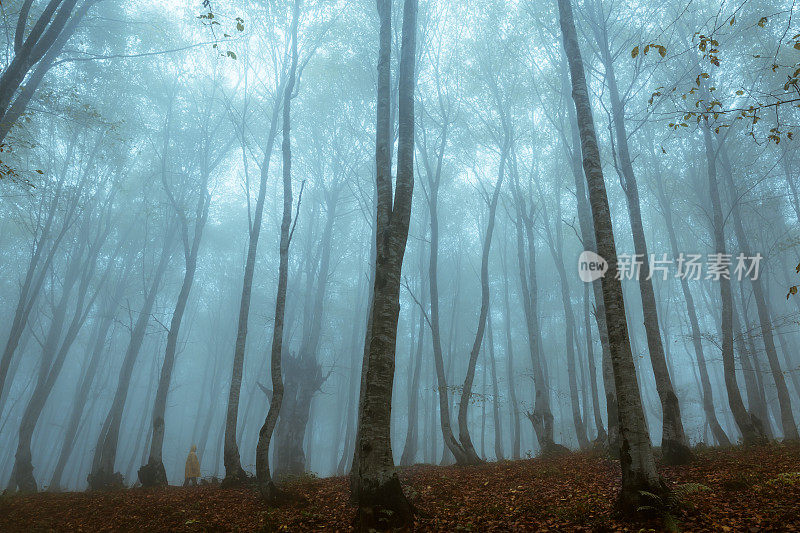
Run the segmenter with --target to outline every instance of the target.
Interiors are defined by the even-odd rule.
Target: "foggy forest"
[[[732,531],[800,530],[800,130],[800,8],[794,0],[394,0],[2,0],[0,7],[0,495],[0,530],[277,531],[322,530],[555,531],[637,529]]]

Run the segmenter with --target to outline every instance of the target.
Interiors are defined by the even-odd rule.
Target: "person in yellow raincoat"
[[[196,453],[196,446],[192,445],[185,464],[185,479],[184,486],[188,486],[190,483],[196,486],[198,478],[200,477],[200,465],[198,457]]]

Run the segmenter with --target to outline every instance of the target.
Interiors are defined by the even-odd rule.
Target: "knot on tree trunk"
[[[306,469],[306,459],[303,447],[306,428],[309,418],[313,399],[327,378],[322,372],[322,368],[313,354],[303,352],[299,355],[291,354],[284,356],[283,362],[285,390],[280,418],[276,428],[275,477],[294,476],[301,475]]]

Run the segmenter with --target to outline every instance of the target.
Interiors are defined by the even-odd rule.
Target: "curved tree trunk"
[[[258,245],[261,229],[271,155],[277,133],[278,120],[283,101],[283,87],[286,82],[285,76],[278,85],[277,96],[272,111],[263,160],[261,165],[259,190],[252,222],[249,227],[249,237],[240,304],[230,386],[226,410],[223,460],[225,468],[225,485],[239,484],[248,477],[241,466],[237,436],[238,412],[247,335],[253,279]],[[243,139],[243,157],[246,157]]]
[[[746,409],[742,399],[735,372],[733,329],[733,304],[730,279],[722,276],[719,281],[722,311],[721,325],[722,333],[722,354],[725,384],[729,403],[734,419],[743,437],[744,445],[758,444],[765,441],[765,436]],[[709,191],[713,213],[712,221],[713,225],[714,249],[716,254],[726,254],[726,247],[724,229],[724,222],[718,188],[716,164],[717,153],[714,148],[709,125],[703,122],[702,131],[707,162],[707,172]]]
[[[292,182],[291,167],[292,163],[291,148],[291,102],[295,85],[298,60],[298,49],[297,40],[300,6],[300,0],[295,0],[293,8],[291,32],[291,64],[284,95],[283,114],[283,135],[282,144],[283,166],[282,172],[283,182],[283,210],[279,248],[279,268],[271,352],[271,366],[272,396],[268,412],[260,430],[256,451],[256,477],[261,487],[262,495],[270,502],[279,495],[270,475],[269,458],[270,441],[281,409],[284,392],[282,370],[283,334],[287,287],[288,283],[288,262],[289,248],[292,235]]]
[[[594,126],[588,90],[570,2],[566,0],[557,0],[563,41],[570,68],[573,98],[579,126],[584,169],[588,185],[590,202],[593,215],[598,254],[608,262],[609,269],[602,279],[603,296],[618,403],[620,442],[620,464],[622,472],[622,489],[620,493],[620,506],[624,512],[633,513],[647,500],[643,497],[643,491],[662,496],[669,491],[656,470],[637,381],[635,368],[628,335],[621,282],[617,278],[617,257],[610,212]]]
[[[137,319],[119,372],[116,391],[102,430],[99,434],[91,471],[87,478],[90,489],[96,490],[119,486],[122,482],[122,475],[115,472],[116,455],[123,412],[135,363],[140,352],[154,304],[163,278],[171,258],[175,235],[174,226],[170,225],[166,233],[160,258]]]
[[[346,429],[342,452],[336,471],[338,475],[343,475],[347,472],[349,467],[348,463],[354,456],[354,446],[359,389],[353,385],[359,381],[359,368],[357,355],[359,346],[359,335],[363,338],[366,334],[359,328],[353,327],[351,331],[350,351],[350,369],[348,381],[350,387],[345,414],[346,422]],[[369,287],[365,290],[361,282],[364,278],[364,271],[360,269],[358,278],[359,282],[357,292],[355,293],[356,301],[352,307],[356,310],[354,316],[364,316],[363,301],[371,299],[361,296],[369,293]],[[362,266],[366,261],[360,261]]]
[[[438,149],[434,166],[425,143],[421,141],[418,143],[428,183],[427,203],[429,212],[430,234],[430,250],[428,272],[430,303],[430,326],[437,383],[436,387],[439,403],[440,424],[445,450],[443,459],[448,456],[448,452],[455,458],[457,464],[467,464],[468,458],[461,444],[455,437],[452,430],[450,412],[450,403],[447,373],[445,369],[441,335],[438,269],[439,243],[439,228],[438,203],[443,161],[448,139],[450,120],[446,115],[443,120]]]
[[[407,398],[408,405],[407,428],[403,450],[399,464],[406,466],[414,463],[417,453],[417,443],[419,430],[418,411],[420,391],[420,381],[422,362],[422,354],[424,345],[425,315],[424,308],[427,302],[423,296],[418,322],[415,355],[409,354],[409,368],[410,383],[407,387],[408,391]],[[423,272],[424,268],[420,268],[421,273],[420,292],[425,293]],[[420,247],[422,250],[424,241],[420,241]],[[419,253],[421,259],[424,253]],[[411,346],[413,346],[413,336],[412,341]]]
[[[315,357],[285,354],[283,358],[283,374],[285,380],[283,402],[281,408],[281,414],[276,424],[274,454],[276,477],[285,476],[297,476],[306,471],[307,456],[304,447],[313,399],[326,379],[322,374],[321,368]]]
[[[165,429],[165,417],[168,394],[174,366],[179,333],[196,272],[197,260],[210,205],[210,196],[208,189],[210,170],[207,164],[203,164],[201,184],[195,211],[195,220],[192,237],[190,242],[188,223],[181,207],[174,202],[174,197],[166,181],[166,172],[162,172],[163,183],[179,219],[184,249],[184,261],[185,265],[184,276],[173,312],[167,337],[164,360],[162,364],[152,412],[152,431],[150,435],[150,446],[147,463],[138,470],[139,482],[145,487],[156,486],[166,486],[168,481],[162,458],[162,452]],[[167,152],[169,133],[165,132],[164,154]]]
[[[748,403],[748,412],[758,431],[763,433],[768,440],[775,438],[772,431],[766,399],[763,395],[763,385],[759,386],[760,367],[754,366],[756,354],[750,351],[749,344],[744,340],[748,333],[748,327],[741,322],[734,299],[732,306],[732,327],[734,332],[735,348],[738,352],[741,363]]]
[[[303,447],[312,402],[314,397],[326,380],[322,373],[317,357],[323,323],[324,306],[329,276],[333,229],[337,214],[339,184],[335,184],[333,189],[326,191],[326,220],[321,241],[318,245],[320,250],[318,268],[316,275],[316,286],[312,289],[311,278],[308,284],[308,295],[314,294],[313,303],[307,304],[310,311],[306,316],[301,343],[298,356],[289,360],[285,372],[285,387],[289,392],[284,398],[283,415],[279,418],[276,428],[275,467],[276,475],[298,475],[305,471],[306,457]]]
[[[62,293],[53,311],[51,322],[42,349],[42,355],[36,385],[22,416],[18,436],[18,443],[13,470],[12,486],[16,485],[21,493],[37,492],[37,484],[33,474],[31,443],[33,433],[53,385],[63,363],[65,352],[58,349],[67,313],[70,296],[80,274],[83,243],[76,243],[78,251],[70,262],[62,283]]]
[[[800,438],[792,410],[791,400],[783,372],[778,357],[773,335],[773,328],[764,288],[759,276],[749,278],[752,288],[761,331],[761,337],[764,344],[770,369],[776,388],[780,409],[782,430],[785,439],[796,440]],[[739,245],[739,251],[746,258],[753,257],[748,238],[743,225],[738,201],[739,197],[736,185],[733,179],[731,165],[726,153],[724,146],[720,145],[717,150],[721,152],[721,158],[730,195],[733,199],[731,210],[736,237]]]
[[[565,341],[570,400],[573,424],[580,449],[587,449],[589,444],[582,418],[577,382],[575,343],[575,320],[566,272],[563,259],[563,233],[561,229],[560,189],[557,189],[556,194],[558,201],[556,216],[556,232],[554,237],[549,223],[546,204],[542,203],[544,217],[545,231],[549,248],[558,273],[561,297],[565,321]]]
[[[605,71],[605,80],[608,85],[614,131],[624,192],[626,197],[635,252],[642,262],[638,282],[640,291],[648,349],[662,412],[662,452],[664,462],[668,464],[682,464],[690,461],[692,456],[682,423],[679,402],[669,372],[660,331],[656,302],[650,273],[649,258],[642,220],[638,186],[631,159],[624,116],[624,105],[619,92],[613,62],[609,48],[605,22],[598,32],[598,42]]]
[[[154,403],[152,418],[152,431],[148,463],[141,468],[138,473],[139,479],[143,486],[165,486],[168,482],[162,459],[162,451],[165,427],[164,420],[167,399],[177,348],[178,335],[196,270],[200,234],[195,233],[195,241],[186,258],[186,267],[182,284],[173,313],[167,337],[165,356],[163,361]],[[207,204],[204,212],[203,216],[207,215]],[[197,229],[202,233],[202,227]]]
[[[0,142],[1,144],[17,120],[23,115],[34,93],[60,53],[90,8],[96,4],[98,0],[85,0],[76,8],[77,0],[50,0],[31,27],[27,37],[24,35],[30,14],[31,0],[26,0],[20,10],[15,30],[14,45],[14,55],[0,76]]]
[[[498,462],[504,458],[502,420],[500,415],[499,402],[500,401],[496,365],[494,343],[491,313],[487,316],[488,339],[489,349],[489,359],[492,383],[492,393],[493,399],[492,404],[494,432],[494,439],[495,457]]]
[[[43,285],[60,245],[72,222],[72,216],[67,217],[63,222],[58,234],[52,235],[54,221],[62,198],[65,194],[64,187],[66,172],[62,171],[58,180],[48,213],[42,226],[40,235],[35,243],[33,253],[29,261],[25,278],[22,285],[9,332],[0,362],[0,412],[4,411],[6,395],[4,393],[9,375],[12,374],[11,369],[12,358],[16,352],[32,311],[41,291]],[[75,146],[71,145],[68,150],[70,154]],[[75,210],[73,206],[69,211],[74,214]]]
[[[50,484],[49,490],[56,491],[60,490],[62,475],[75,445],[82,414],[86,410],[85,406],[105,348],[109,331],[115,319],[119,303],[124,293],[134,263],[129,256],[125,263],[125,270],[118,280],[113,294],[103,308],[102,318],[97,324],[97,332],[94,337],[95,341],[93,346],[88,365],[80,381],[71,405],[71,410],[63,442]]]
[[[24,492],[36,491],[37,487],[33,472],[31,452],[31,440],[42,411],[59,376],[71,347],[83,326],[89,313],[115,264],[110,262],[90,295],[89,287],[96,270],[98,255],[110,232],[111,228],[108,218],[102,215],[96,220],[88,217],[73,249],[74,252],[63,281],[61,298],[54,311],[49,330],[42,349],[42,354],[36,386],[29,400],[20,424],[18,444],[13,470],[17,487]],[[72,317],[65,332],[63,332],[70,296],[77,283],[77,290]],[[126,239],[122,238],[111,256],[116,257]],[[95,226],[99,227],[94,238],[90,238],[91,229]],[[114,195],[113,191],[109,197],[109,204]]]
[[[375,270],[377,262],[378,246],[378,224],[374,222],[371,225],[370,254],[369,258],[370,274],[368,281],[368,296],[366,300],[367,319],[364,334],[364,341],[361,360],[360,377],[356,410],[356,423],[349,478],[350,498],[351,503],[357,503],[358,485],[360,478],[356,467],[360,453],[358,446],[360,439],[360,420],[362,415],[366,384],[367,369],[369,365],[370,344],[371,340],[373,319],[373,311],[375,295]],[[377,213],[378,205],[377,193],[373,198],[373,207]],[[388,142],[388,153],[391,154],[391,143]],[[378,143],[376,134],[376,153]],[[391,162],[390,155],[387,161]],[[349,453],[346,449],[344,453]]]
[[[702,346],[701,334],[693,297],[686,276],[681,276],[680,281],[682,293],[685,301],[691,330],[692,344],[697,361],[700,378],[703,408],[705,416],[714,437],[721,446],[730,446],[730,440],[717,419],[713,399],[713,390],[710,382],[707,365]],[[679,257],[679,247],[672,216],[670,201],[667,197],[664,187],[659,165],[653,157],[653,164],[656,174],[656,195],[660,204],[666,227],[673,258]]]
[[[613,371],[611,367],[609,342],[605,316],[601,280],[592,281],[592,288],[594,299],[594,314],[600,340],[602,353],[601,368],[605,392],[608,422],[608,432],[603,431],[602,420],[596,422],[598,429],[598,437],[612,456],[616,456],[619,448],[618,431],[618,420]],[[597,252],[591,209],[586,194],[586,182],[581,164],[580,137],[574,106],[567,106],[570,128],[571,144],[568,155],[576,190],[578,218],[584,250]],[[562,87],[565,95],[569,88],[567,60],[564,56],[565,67],[562,71]],[[590,336],[590,330],[587,324],[587,343]],[[599,417],[599,399],[596,407],[597,417]],[[590,359],[590,369],[595,365]],[[593,378],[593,387],[597,381]],[[566,138],[563,143],[567,148]]]
[[[483,245],[481,267],[481,304],[476,336],[470,354],[467,372],[462,390],[458,413],[459,433],[459,440],[470,464],[481,463],[482,459],[476,453],[470,437],[468,422],[468,410],[475,374],[475,370],[485,330],[487,317],[489,310],[489,293],[488,264],[492,238],[495,224],[495,215],[505,171],[506,162],[509,150],[510,139],[507,135],[505,143],[501,150],[500,163],[497,182],[489,207],[487,229]]]
[[[603,446],[607,444],[608,437],[603,424],[600,408],[599,397],[597,383],[597,368],[594,353],[593,340],[591,332],[591,321],[590,317],[591,313],[590,292],[588,284],[584,284],[583,291],[584,332],[589,366],[589,377],[591,389],[593,417],[597,435],[595,442]]]
[[[549,388],[543,362],[538,312],[538,289],[536,281],[535,244],[533,237],[532,224],[519,188],[517,172],[514,172],[512,189],[517,216],[516,227],[517,253],[522,300],[534,379],[535,396],[533,410],[527,414],[532,424],[540,449],[544,453],[548,453],[558,448],[554,441],[553,415],[550,406]],[[528,236],[526,261],[526,254],[525,232]],[[527,230],[530,222],[530,231]]]

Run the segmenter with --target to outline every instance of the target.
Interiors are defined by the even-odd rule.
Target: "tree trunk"
[[[83,243],[75,243],[78,251],[70,262],[62,283],[62,293],[53,311],[52,319],[42,349],[42,353],[36,385],[22,416],[18,435],[18,443],[13,470],[14,474],[12,482],[22,493],[37,492],[37,484],[33,475],[31,444],[34,429],[54,383],[63,361],[59,348],[59,342],[61,338],[71,293],[79,277],[80,273]],[[83,312],[79,307],[76,314]]]
[[[787,370],[786,371],[791,381],[795,397],[800,398],[800,379],[797,374],[798,368],[797,364],[791,360],[791,355],[794,351],[789,348],[788,342],[786,338],[787,334],[786,332],[777,332],[776,336],[779,342],[783,363]],[[766,298],[769,302],[769,297]]]
[[[392,191],[390,148],[391,128],[390,98],[391,0],[377,0],[380,25],[379,39],[377,125],[376,131],[377,205],[376,232],[377,253],[375,267],[374,297],[368,356],[364,379],[362,407],[359,417],[357,452],[354,462],[357,478],[355,498],[358,508],[355,519],[355,528],[360,531],[412,528],[414,510],[404,494],[394,467],[390,436],[392,392],[395,366],[395,356],[399,303],[400,276],[409,228],[414,180],[414,107],[417,0],[404,0],[401,56],[398,69],[399,83],[399,124],[396,189]]]
[[[564,327],[568,377],[572,417],[578,443],[580,449],[588,449],[589,443],[582,420],[577,381],[575,343],[575,321],[567,277],[563,259],[563,234],[561,227],[560,188],[556,188],[556,195],[558,202],[556,216],[556,233],[554,237],[549,224],[547,209],[545,202],[541,204],[544,217],[545,231],[549,248],[558,273],[561,297],[565,321]]]
[[[510,146],[510,137],[506,135],[504,145],[501,150],[500,162],[497,182],[489,207],[487,228],[483,245],[481,267],[481,306],[475,339],[470,354],[467,371],[461,395],[458,413],[459,439],[469,464],[476,464],[482,462],[481,458],[477,455],[471,440],[468,424],[468,410],[477,361],[483,339],[489,307],[489,278],[488,268],[489,256],[495,223],[495,218],[499,195],[504,177],[506,162]]]
[[[761,337],[764,344],[770,369],[775,383],[780,409],[782,430],[785,439],[796,440],[800,438],[794,418],[792,410],[791,400],[782,369],[779,362],[773,335],[773,328],[770,318],[770,313],[765,293],[760,277],[749,278],[752,288],[761,331]],[[736,237],[739,245],[739,251],[746,258],[754,257],[743,225],[738,201],[739,197],[732,173],[732,167],[726,153],[724,146],[720,145],[717,150],[721,152],[721,158],[730,195],[733,199],[731,210]]]
[[[298,60],[298,48],[297,39],[300,9],[300,0],[295,0],[293,8],[291,32],[291,63],[284,95],[283,114],[283,135],[282,144],[283,166],[282,172],[283,182],[283,210],[279,248],[279,267],[271,353],[271,366],[272,396],[265,420],[260,430],[256,451],[256,476],[261,488],[262,496],[269,501],[275,500],[279,494],[271,478],[269,463],[269,450],[271,437],[280,412],[284,393],[282,370],[283,334],[287,287],[288,283],[288,264],[289,248],[292,235],[292,180],[291,167],[292,163],[291,146],[291,102],[295,85]]]
[[[283,87],[286,82],[285,76],[278,85],[277,96],[273,106],[260,175],[260,185],[252,222],[249,227],[248,249],[243,278],[242,293],[239,312],[230,387],[226,411],[223,461],[225,468],[225,485],[232,485],[240,483],[246,479],[246,474],[241,466],[237,437],[238,412],[247,335],[252,287],[258,245],[262,223],[267,181],[269,176],[269,167],[274,143],[277,133],[277,124],[283,101]]]
[[[97,324],[95,339],[88,364],[76,390],[71,406],[71,410],[63,442],[49,488],[52,492],[60,490],[62,476],[75,444],[82,414],[86,410],[85,406],[105,348],[108,335],[117,313],[118,304],[123,296],[134,262],[130,256],[125,260],[125,270],[117,282],[113,295],[106,303],[103,309],[102,317]]]
[[[589,364],[589,377],[591,389],[593,417],[597,436],[595,442],[603,446],[607,445],[608,436],[604,427],[601,415],[597,382],[597,371],[591,329],[591,321],[590,317],[591,313],[590,292],[588,284],[584,284],[583,290],[584,332],[587,349],[587,356]]]
[[[47,274],[54,259],[60,244],[72,222],[71,217],[65,218],[58,234],[52,239],[51,234],[54,221],[63,193],[63,189],[66,172],[62,171],[56,187],[46,219],[42,227],[40,235],[34,246],[34,250],[29,262],[25,278],[20,289],[20,293],[9,333],[0,362],[0,413],[4,409],[6,396],[4,392],[11,365],[12,359],[17,349],[31,313],[40,293]],[[50,245],[43,260],[42,256],[49,242]],[[69,154],[74,147],[70,146]]]
[[[348,381],[349,386],[347,406],[345,411],[346,425],[345,437],[341,455],[337,469],[337,475],[344,475],[349,469],[348,461],[353,458],[357,411],[359,389],[354,385],[359,381],[358,348],[359,333],[363,339],[367,334],[354,326],[351,331],[350,352],[350,371]],[[369,281],[365,290],[361,281],[365,278],[363,269],[359,269],[359,282],[353,307],[356,311],[354,316],[364,316],[363,301],[371,299],[362,297],[365,294],[369,295]],[[363,265],[367,261],[359,261]]]
[[[692,344],[698,364],[704,413],[713,435],[717,442],[722,446],[730,446],[730,440],[717,419],[713,399],[713,391],[710,381],[705,357],[702,346],[701,333],[693,298],[686,276],[681,276],[680,281],[682,292],[686,305],[691,331]],[[673,221],[670,201],[667,197],[664,187],[659,165],[653,156],[653,164],[656,175],[656,195],[660,204],[667,231],[673,258],[679,258],[679,247]]]
[[[512,459],[520,459],[521,436],[520,419],[519,409],[517,403],[514,369],[513,344],[511,330],[511,317],[509,297],[509,285],[508,272],[505,259],[506,255],[504,246],[504,252],[502,256],[503,285],[504,289],[504,327],[506,339],[506,357],[507,373],[510,401],[510,407],[513,424]]]
[[[34,430],[44,407],[55,383],[60,374],[67,356],[113,267],[113,262],[109,263],[91,295],[89,287],[96,270],[98,255],[110,232],[111,227],[106,213],[101,213],[97,219],[87,217],[78,238],[73,247],[74,252],[63,280],[61,298],[54,310],[48,334],[44,342],[36,386],[29,400],[20,424],[18,444],[13,470],[17,487],[23,492],[35,492],[37,487],[33,472],[31,445]],[[70,296],[77,283],[77,288],[72,319],[62,337]],[[123,236],[111,257],[118,254],[125,239]],[[94,226],[98,227],[93,238],[89,236]]]
[[[439,406],[440,424],[445,448],[453,454],[458,464],[467,464],[468,458],[460,443],[455,438],[451,426],[449,393],[444,363],[440,326],[438,271],[439,237],[438,198],[441,181],[441,172],[445,150],[447,143],[449,128],[449,122],[445,120],[442,129],[435,170],[430,163],[424,146],[420,147],[423,157],[429,189],[427,197],[428,203],[430,227],[430,246],[429,265],[430,323],[434,360],[436,372]]]
[[[494,439],[495,457],[498,462],[504,459],[503,445],[503,441],[502,420],[500,414],[499,403],[500,399],[497,375],[491,313],[489,313],[487,317],[489,356],[492,384],[492,390],[493,400],[492,404],[494,432]]]
[[[486,374],[487,366],[484,362],[482,366],[481,386],[480,395],[481,410],[480,419],[481,423],[480,438],[480,451],[479,456],[483,462],[486,460],[486,410],[487,399],[486,398]],[[481,348],[481,354],[485,361],[486,357],[486,347],[484,343]]]
[[[368,279],[368,297],[366,301],[367,317],[362,354],[360,379],[356,412],[356,421],[353,448],[349,478],[350,492],[350,500],[353,504],[357,503],[358,485],[360,478],[356,467],[360,452],[358,444],[360,440],[360,423],[358,423],[362,416],[367,374],[366,370],[369,365],[370,344],[371,340],[373,319],[373,311],[375,295],[375,267],[377,263],[378,245],[378,224],[374,220],[371,225],[370,254],[369,260],[370,270],[370,275]],[[378,198],[376,193],[373,198],[373,208],[377,213],[378,205]],[[391,143],[389,143],[388,152],[391,155]],[[378,143],[376,134],[376,153]],[[388,162],[391,163],[391,156],[389,156]],[[391,169],[390,164],[389,173]]]
[[[199,449],[204,450],[205,457],[211,457],[212,446],[213,442],[210,436],[212,424],[216,410],[217,405],[216,400],[219,396],[220,385],[217,379],[217,372],[219,367],[217,353],[215,349],[214,356],[214,364],[209,375],[211,384],[209,388],[204,387],[203,390],[208,392],[208,397],[209,401],[207,407],[202,411],[198,406],[198,417],[202,418],[203,422],[197,437],[192,439]],[[214,461],[214,475],[216,475],[217,461]]]
[[[424,308],[427,302],[423,296],[422,307],[419,311],[419,318],[417,332],[415,355],[409,354],[409,364],[410,368],[408,374],[411,378],[409,382],[407,400],[408,405],[407,428],[404,447],[401,457],[400,464],[404,466],[414,464],[417,453],[417,443],[419,430],[418,413],[420,389],[420,380],[422,361],[422,354],[424,345],[425,315]],[[421,269],[420,293],[425,293],[423,273]],[[423,240],[420,246],[422,253],[422,247]],[[413,337],[410,345],[413,346]],[[424,255],[420,253],[420,259]]]
[[[614,131],[624,191],[626,197],[635,252],[642,261],[638,282],[640,290],[646,335],[650,359],[662,410],[662,449],[663,459],[666,464],[683,464],[689,462],[692,456],[682,423],[679,402],[669,372],[661,337],[655,297],[650,273],[649,258],[642,220],[638,186],[634,172],[628,145],[627,133],[624,116],[624,103],[621,98],[617,84],[613,61],[609,48],[605,23],[602,23],[598,35],[598,44],[601,50],[601,59],[605,68],[605,79],[608,85]]]
[[[77,0],[50,0],[40,16],[32,26],[27,38],[23,38],[31,4],[31,0],[26,0],[19,14],[16,27],[14,43],[14,56],[0,76],[0,142],[1,144],[17,120],[24,113],[31,98],[66,43],[76,30],[78,25],[88,11],[98,1],[94,0],[85,0],[75,9]]]
[[[592,210],[598,254],[608,262],[608,271],[602,279],[603,297],[618,404],[620,443],[620,462],[622,473],[622,487],[619,504],[624,512],[633,513],[644,503],[648,501],[643,492],[662,496],[669,491],[656,470],[641,400],[628,336],[621,282],[617,278],[617,256],[607,196],[593,120],[588,90],[571,7],[569,0],[558,0],[559,15],[564,47],[568,60],[571,74],[572,92],[579,127],[584,170],[588,185],[590,202]]]
[[[735,337],[735,347],[738,352],[741,363],[747,397],[748,411],[753,422],[759,432],[763,432],[766,438],[770,440],[774,438],[771,427],[766,399],[762,394],[764,389],[760,387],[757,377],[757,371],[760,375],[760,368],[754,367],[755,353],[751,353],[744,339],[747,334],[748,325],[742,326],[734,301],[732,305],[732,325]],[[745,305],[744,300],[741,305]]]
[[[725,383],[729,404],[735,421],[743,437],[744,445],[761,444],[765,439],[763,432],[759,431],[756,423],[745,409],[736,378],[733,339],[733,305],[730,280],[723,276],[719,279],[722,313],[721,323],[722,335],[722,354]],[[726,254],[726,247],[724,231],[724,222],[717,182],[716,160],[717,156],[711,136],[710,128],[707,123],[701,124],[707,162],[707,171],[709,190],[713,213],[713,226],[714,250],[716,254]]]
[[[516,228],[517,252],[521,292],[527,333],[534,378],[535,395],[533,411],[526,413],[532,424],[540,449],[544,453],[549,453],[559,448],[554,441],[553,415],[550,407],[549,388],[544,367],[541,346],[541,337],[539,325],[536,275],[535,246],[531,222],[531,230],[527,233],[529,219],[526,206],[519,190],[518,177],[515,171],[512,190],[517,214]],[[528,260],[526,260],[526,247],[524,231],[528,235],[527,249]]]
[[[0,75],[0,116],[5,114],[16,92],[22,84],[28,72],[44,55],[53,45],[59,35],[63,30],[78,0],[50,0],[44,8],[42,13],[32,26],[26,38],[22,39],[30,8],[29,2],[20,12],[15,36],[14,56]]]
[[[306,471],[307,456],[304,450],[304,444],[314,396],[326,380],[315,357],[287,354],[283,359],[284,376],[286,384],[281,413],[275,432],[275,476],[297,476]]]
[[[318,268],[311,268],[316,271],[316,286],[312,289],[312,280],[313,274],[309,274],[308,295],[313,295],[313,302],[307,302],[309,312],[305,313],[303,335],[297,359],[291,359],[285,371],[286,389],[290,392],[284,399],[283,415],[279,418],[276,428],[276,475],[300,475],[305,469],[306,455],[303,450],[303,445],[310,408],[313,398],[325,381],[317,357],[323,322],[324,306],[329,275],[333,228],[337,215],[337,207],[339,188],[338,183],[332,190],[326,191],[326,219],[321,242],[316,244],[320,250]]]
[[[601,420],[598,426],[598,437],[612,456],[616,456],[619,447],[618,432],[618,420],[613,373],[610,360],[610,352],[607,328],[605,321],[605,310],[603,300],[601,279],[591,283],[594,299],[594,314],[602,349],[601,369],[607,405],[608,433],[603,430]],[[597,252],[591,209],[586,194],[586,184],[581,162],[580,137],[574,106],[567,106],[570,128],[571,144],[568,155],[576,190],[578,218],[584,250]],[[562,89],[566,94],[569,84],[566,56],[564,62],[565,67],[562,71]],[[590,334],[587,325],[587,340]],[[598,401],[597,412],[599,417],[599,399]],[[566,139],[563,143],[567,148]],[[590,367],[594,365],[591,359]],[[593,387],[596,382],[593,377]]]
[[[96,490],[119,486],[122,484],[122,475],[114,471],[122,416],[135,363],[141,348],[152,311],[163,277],[167,269],[172,252],[175,234],[174,226],[170,225],[166,232],[160,258],[133,330],[119,373],[116,391],[103,428],[99,435],[90,473],[87,478],[90,489]]]
[[[195,222],[190,243],[188,222],[180,207],[174,202],[173,207],[178,215],[184,248],[184,261],[185,265],[184,276],[173,312],[167,336],[165,354],[161,369],[152,412],[152,430],[150,438],[150,448],[147,463],[138,470],[138,478],[143,487],[167,486],[168,480],[162,459],[162,452],[165,429],[165,417],[168,393],[175,361],[179,333],[189,296],[195,276],[200,245],[208,216],[210,201],[208,186],[211,169],[204,163],[201,172],[201,185],[195,211]],[[169,137],[168,126],[165,134],[163,162],[165,166]],[[170,199],[175,202],[166,180],[166,172],[162,172],[162,181]]]
[[[152,435],[148,463],[139,470],[138,477],[143,486],[167,486],[167,478],[162,459],[162,451],[165,428],[164,420],[167,399],[177,348],[178,335],[196,270],[197,258],[197,253],[199,246],[200,235],[196,232],[195,243],[187,255],[185,274],[173,313],[167,337],[165,356],[162,365],[155,398],[152,417]]]

